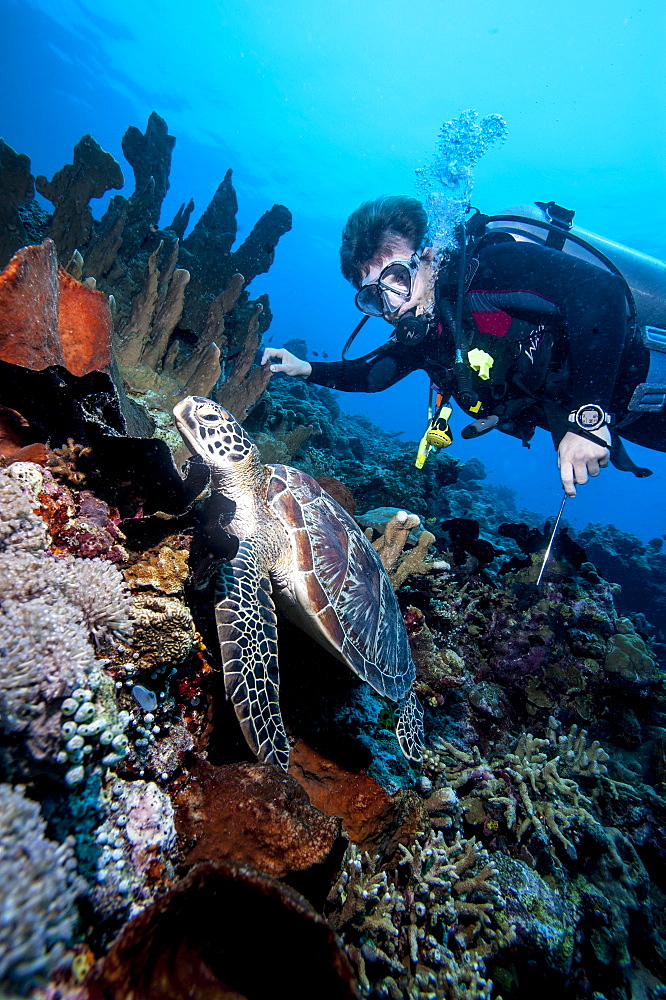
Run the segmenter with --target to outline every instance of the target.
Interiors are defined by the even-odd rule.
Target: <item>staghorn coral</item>
[[[86,891],[87,885],[76,873],[76,866],[71,839],[59,844],[46,837],[46,825],[37,803],[25,798],[25,788],[2,784],[0,788],[0,951],[0,982],[22,995],[46,977],[62,959],[66,948],[71,943],[78,915],[75,906],[76,898]]]
[[[483,824],[485,832],[493,833],[502,822],[518,843],[535,833],[542,842],[550,842],[552,851],[557,842],[572,861],[578,857],[575,842],[580,825],[589,823],[599,825],[600,819],[593,814],[594,803],[584,794],[578,779],[592,777],[598,780],[605,774],[608,755],[595,740],[587,745],[587,733],[574,725],[566,735],[561,733],[558,721],[551,717],[546,739],[536,738],[530,733],[522,733],[513,751],[490,761],[484,760],[477,747],[469,753],[444,740],[436,741],[436,752],[429,751],[426,769],[444,777],[446,784],[455,790],[472,788],[461,802],[467,822],[474,825]],[[448,763],[438,756],[437,750],[445,752]]]
[[[465,997],[485,1000],[491,996],[492,984],[485,976],[484,959],[514,941],[514,929],[503,920],[504,901],[494,879],[495,869],[486,852],[476,841],[457,838],[449,845],[441,834],[420,834],[410,848],[400,845],[398,857],[386,864],[350,844],[343,871],[328,897],[328,918],[341,936],[356,970],[362,995],[400,1000],[424,1000],[428,997]]]

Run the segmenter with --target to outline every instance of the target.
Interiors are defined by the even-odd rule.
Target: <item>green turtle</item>
[[[214,488],[235,503],[235,513],[225,529],[240,541],[237,553],[221,575],[215,610],[226,688],[247,742],[261,760],[289,768],[289,744],[280,713],[276,607],[383,696],[401,704],[396,730],[402,751],[410,761],[421,761],[423,711],[411,687],[416,673],[397,599],[377,553],[350,515],[307,474],[285,465],[262,465],[257,448],[231,413],[209,399],[189,396],[177,404],[172,413],[186,445],[209,465]]]

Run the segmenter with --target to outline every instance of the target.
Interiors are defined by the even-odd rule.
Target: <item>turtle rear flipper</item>
[[[249,745],[261,760],[276,764],[287,772],[289,761],[289,746],[279,707],[279,674],[277,650],[277,622],[268,573],[262,563],[261,550],[251,538],[241,542],[236,558],[224,566],[219,576],[215,611],[224,673],[225,689],[232,702],[244,735]]]
[[[396,726],[396,734],[403,753],[407,759],[415,763],[421,763],[424,747],[423,716],[423,709],[415,693],[411,690],[401,707]]]

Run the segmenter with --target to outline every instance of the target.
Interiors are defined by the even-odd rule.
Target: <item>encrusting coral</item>
[[[87,891],[87,884],[76,873],[76,863],[73,850],[73,838],[59,844],[46,837],[46,825],[37,803],[27,798],[23,787],[0,784],[0,982],[21,995],[25,995],[31,987],[44,980],[62,959],[66,948],[71,944],[78,918],[76,899]]]

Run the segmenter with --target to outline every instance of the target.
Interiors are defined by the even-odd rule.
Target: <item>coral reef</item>
[[[666,982],[663,870],[666,859],[665,557],[661,538],[646,544],[610,526],[560,532],[542,587],[534,587],[550,526],[518,507],[512,491],[487,484],[482,463],[433,454],[417,476],[414,445],[343,412],[330,390],[271,374],[254,362],[272,315],[265,295],[250,301],[247,285],[269,266],[291,218],[275,205],[235,250],[237,201],[229,173],[188,235],[193,203],[184,204],[169,226],[160,221],[175,140],[155,113],[143,131],[131,126],[122,143],[136,183],[132,195],[113,194],[102,219],[94,219],[89,200],[123,187],[121,167],[87,135],[77,145],[71,165],[35,183],[54,211],[38,206],[28,159],[0,145],[0,308],[4,323],[0,346],[0,865],[6,865],[0,947],[0,992],[40,1000],[90,1000],[94,997],[289,996],[514,1000],[541,994],[588,1000],[657,1000]],[[279,619],[282,710],[291,748],[290,774],[248,761],[223,689],[213,609],[217,574],[238,543],[225,532],[234,504],[212,490],[208,471],[194,459],[180,476],[182,452],[168,409],[187,392],[211,395],[241,419],[267,462],[294,464],[314,476],[364,526],[393,578],[415,662],[428,748],[420,770],[400,756],[392,707],[286,620]]]
[[[0,932],[0,983],[7,985],[14,992],[24,996],[32,986],[47,977],[63,958],[67,947],[71,944],[78,918],[75,900],[87,890],[86,882],[76,874],[76,864],[71,840],[58,844],[46,836],[46,824],[40,813],[39,805],[25,796],[25,788],[0,784]]]
[[[284,206],[275,205],[261,217],[244,242],[235,251],[237,200],[229,171],[189,236],[183,237],[194,205],[183,206],[169,227],[159,229],[162,203],[167,191],[174,142],[163,119],[153,111],[144,133],[132,125],[123,137],[122,150],[134,173],[135,187],[132,196],[114,195],[101,221],[93,219],[89,201],[125,184],[119,164],[88,135],[75,146],[73,161],[49,179],[37,177],[36,190],[53,203],[54,212],[44,220],[35,209],[29,162],[3,143],[0,162],[0,198],[6,196],[8,221],[29,217],[46,241],[42,246],[21,249],[0,278],[0,307],[7,318],[15,315],[1,359],[31,368],[62,365],[77,376],[109,365],[111,314],[106,296],[112,297],[115,330],[114,349],[125,388],[158,418],[186,394],[209,395],[225,370],[220,400],[242,419],[264,390],[270,375],[265,369],[250,371],[261,334],[271,321],[266,297],[251,303],[245,289],[256,276],[269,270],[279,238],[291,228],[291,215]],[[37,299],[26,300],[26,287],[40,292]],[[55,255],[70,273],[58,267]]]
[[[663,550],[663,539],[656,538],[645,544],[635,536],[622,531],[611,525],[591,524],[577,534],[578,541],[585,549],[588,558],[607,580],[620,586],[616,599],[619,611],[632,616],[643,613],[662,644],[666,641],[666,554]]]
[[[446,843],[442,833],[426,835],[421,833],[408,848],[402,845],[395,861],[382,865],[380,856],[372,857],[351,845],[341,876],[329,895],[329,919],[344,939],[348,953],[356,968],[362,995],[398,999],[406,997],[415,1000],[428,996],[490,998],[493,987],[485,972],[485,958],[514,943],[515,931],[503,918],[504,901],[494,879],[495,869],[487,852],[473,840]]]

